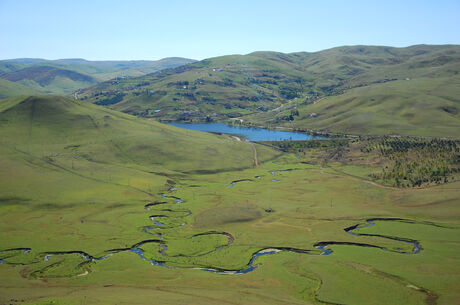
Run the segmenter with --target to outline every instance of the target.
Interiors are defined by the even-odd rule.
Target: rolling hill
[[[156,61],[89,61],[82,59],[62,59],[58,60],[28,59],[25,58],[0,61],[0,78],[16,82],[45,93],[54,94],[68,94],[78,90],[112,78],[138,76],[154,72],[163,69],[175,67],[192,62],[193,60],[182,58],[166,58]]]
[[[168,171],[181,173],[192,171],[219,171],[249,167],[253,166],[253,151],[251,145],[233,140],[225,136],[219,136],[185,130],[149,120],[141,119],[94,105],[62,97],[50,96],[32,96],[26,97],[5,99],[0,102],[0,119],[1,141],[3,152],[8,151],[17,153],[26,159],[31,158],[48,164],[52,167],[68,170],[72,159],[76,162],[87,162],[97,164],[111,163],[158,172]],[[262,160],[271,158],[268,148],[260,147]],[[265,151],[267,151],[267,156],[263,157]],[[204,160],[203,155],[208,156]]]
[[[419,45],[405,48],[370,46],[340,47],[313,53],[304,52],[287,54],[272,52],[257,52],[246,55],[235,55],[213,58],[171,69],[164,70],[136,78],[118,80],[100,83],[83,91],[78,98],[132,114],[164,120],[184,121],[212,119],[223,120],[238,118],[245,123],[272,126],[293,126],[300,129],[328,130],[338,132],[361,133],[372,132],[383,133],[381,128],[390,125],[392,121],[400,121],[399,112],[393,113],[391,108],[386,109],[387,104],[382,104],[381,108],[391,114],[377,123],[374,119],[367,120],[368,128],[349,128],[346,122],[336,122],[331,126],[329,121],[317,120],[317,124],[311,124],[306,119],[307,113],[298,114],[306,117],[299,120],[298,115],[290,116],[292,109],[310,112],[309,104],[321,105],[325,97],[333,103],[340,96],[356,88],[367,87],[367,97],[376,99],[373,94],[379,95],[390,83],[399,82],[402,89],[398,91],[410,95],[419,91],[424,83],[434,82],[449,92],[455,92],[457,83],[450,78],[456,78],[460,69],[460,46],[452,45],[439,46]],[[394,128],[395,134],[406,134],[427,135],[423,119],[416,110],[410,113],[413,126],[409,128]],[[451,103],[458,101],[455,95],[448,93]],[[436,104],[444,93],[438,92],[434,100]],[[445,105],[441,103],[433,108],[439,109]],[[448,135],[453,133],[447,132],[439,135]],[[332,111],[326,115],[335,116]],[[440,131],[444,121],[440,121]],[[411,82],[402,82],[408,78]],[[346,119],[337,116],[337,120]],[[409,107],[408,103],[400,106]],[[374,122],[380,126],[373,126]]]
[[[80,88],[89,86],[98,82],[97,80],[90,76],[77,72],[71,70],[47,66],[34,66],[7,73],[1,76],[2,78],[39,91],[43,91],[47,93],[59,93],[63,94],[72,92]]]
[[[95,201],[102,202],[151,200],[158,197],[158,192],[165,188],[166,183],[173,184],[184,177],[192,178],[197,175],[224,172],[252,168],[254,164],[254,155],[253,146],[247,142],[238,141],[228,136],[197,132],[178,128],[153,121],[134,117],[98,106],[62,97],[52,96],[31,96],[0,100],[0,205],[10,202],[17,203],[36,202],[59,204],[54,208],[63,208],[71,202],[75,204],[81,202],[85,205]],[[257,144],[258,159],[260,163],[278,156],[279,152]]]
[[[20,84],[3,79],[0,78],[0,99],[5,98],[23,95],[27,95],[40,94],[40,92],[31,88],[25,86]]]
[[[272,111],[248,116],[245,120],[258,124],[284,127],[328,133],[346,133],[362,135],[394,135],[459,137],[460,115],[460,76],[434,78],[424,77],[373,84],[346,90],[343,94],[325,97],[316,103],[295,102],[281,111]]]

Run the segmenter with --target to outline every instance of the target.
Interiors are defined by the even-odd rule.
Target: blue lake
[[[272,130],[261,128],[253,128],[227,125],[223,123],[193,123],[189,124],[185,123],[170,123],[170,125],[186,129],[208,132],[213,132],[237,135],[245,138],[250,141],[271,141],[294,140],[304,140],[321,139],[325,137],[313,136],[305,133],[284,131]]]

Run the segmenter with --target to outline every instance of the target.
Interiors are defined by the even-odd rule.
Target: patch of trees
[[[296,109],[293,110],[292,109],[289,115],[285,115],[277,118],[276,121],[278,122],[279,120],[292,121],[294,120],[296,116],[299,116],[299,111]]]
[[[142,82],[137,84],[136,83],[135,87],[139,87],[148,86],[150,85],[150,82]]]
[[[115,104],[120,102],[122,101],[125,94],[121,93],[119,93],[114,96],[113,97],[102,100],[97,101],[95,104],[100,105],[105,105],[103,106]]]
[[[284,98],[289,100],[298,97],[298,93],[297,90],[287,89],[285,88],[280,90],[280,95]]]
[[[214,84],[218,86],[225,87],[236,87],[236,86],[231,79],[227,78],[226,78],[221,81],[217,81],[211,82]]]
[[[317,140],[309,140],[305,141],[297,140],[272,141],[266,142],[266,143],[272,146],[275,146],[287,152],[303,152],[308,149],[317,148],[326,148],[349,147],[349,139],[319,139]]]
[[[255,96],[247,97],[249,96],[241,96],[237,99],[241,101],[246,101],[257,102],[259,101],[259,97]]]
[[[193,101],[196,101],[197,100],[194,94],[190,92],[180,92],[176,93],[177,96],[181,96]]]
[[[201,85],[205,84],[205,83],[204,79],[199,79],[195,80],[193,84],[196,85]]]
[[[390,156],[395,153],[402,152],[406,153],[412,150],[425,150],[433,152],[452,152],[460,153],[460,141],[456,140],[446,139],[440,139],[436,138],[428,140],[415,138],[411,138],[389,137],[385,136],[378,139],[371,140],[364,149],[368,152],[375,150],[386,156]]]
[[[294,80],[290,80],[285,82],[287,83],[281,86],[279,86],[279,94],[284,98],[289,100],[294,98],[299,97],[299,93],[303,91],[301,85]]]
[[[265,84],[278,85],[278,82],[275,80],[269,78],[259,79],[252,78],[248,80],[249,85],[250,84],[256,84],[261,85]]]
[[[385,184],[400,187],[420,187],[426,185],[442,184],[456,180],[460,172],[460,141],[448,139],[430,139],[406,137],[383,137],[336,138],[305,141],[283,141],[267,142],[267,144],[278,147],[283,151],[306,155],[308,153],[313,163],[327,163],[331,161],[370,166],[376,165],[380,169],[376,172],[369,174],[370,178]]]
[[[212,105],[214,105],[216,101],[216,99],[206,96],[204,96],[202,97],[202,101],[203,101]]]
[[[389,165],[382,169],[382,171],[371,175],[373,179],[381,180],[399,187],[419,187],[425,184],[437,184],[446,183],[453,180],[455,174],[460,173],[460,141],[447,139],[435,139],[427,140],[423,139],[382,137],[382,139],[370,141],[368,145],[361,150],[368,153],[375,152],[389,160]]]
[[[177,82],[171,82],[167,84],[167,87],[171,87],[174,86],[179,87],[188,86],[189,84],[189,82],[187,81],[179,81]]]

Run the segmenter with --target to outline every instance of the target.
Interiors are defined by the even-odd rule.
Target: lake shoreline
[[[233,136],[242,137],[251,142],[272,141],[297,140],[310,140],[325,139],[325,136],[319,136],[301,132],[268,129],[266,128],[251,127],[228,125],[222,122],[214,123],[184,123],[170,122],[168,125],[190,130],[200,131],[221,134],[228,134]]]

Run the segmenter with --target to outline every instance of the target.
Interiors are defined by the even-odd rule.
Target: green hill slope
[[[33,89],[14,82],[9,81],[4,79],[0,79],[0,99],[5,98],[23,95],[28,95],[39,94],[39,91]]]
[[[365,46],[341,47],[314,53],[295,53],[257,52],[246,55],[236,55],[213,58],[173,69],[166,70],[137,78],[101,83],[84,91],[79,97],[97,104],[137,115],[152,117],[162,120],[204,120],[208,116],[217,119],[239,118],[254,123],[266,125],[286,125],[286,119],[293,108],[319,101],[323,97],[340,95],[354,88],[365,87],[377,90],[375,94],[380,94],[378,85],[408,78],[412,80],[422,79],[432,79],[448,91],[455,90],[456,82],[450,82],[449,78],[456,76],[460,70],[460,46],[439,46],[420,45],[406,48],[400,48]],[[423,80],[401,83],[402,91],[409,93],[418,89],[416,84],[424,85]],[[347,129],[344,122],[342,132],[364,132],[363,129]],[[415,126],[425,121],[416,112],[414,122]],[[309,128],[310,124],[304,124],[300,121],[293,125],[300,128]],[[398,118],[398,113],[392,113],[392,108],[387,108],[390,118]],[[320,129],[330,128],[319,124],[310,126]],[[427,134],[420,130],[411,133],[422,135]],[[275,118],[280,112],[285,120]],[[382,126],[391,124],[391,121],[385,121]],[[401,134],[407,134],[408,130],[404,129]],[[441,104],[433,108],[440,108]]]
[[[0,175],[2,196],[16,196],[20,194],[29,198],[35,197],[35,193],[54,192],[56,197],[74,196],[77,191],[78,198],[99,197],[116,186],[117,194],[104,195],[113,199],[120,195],[120,185],[129,191],[141,194],[152,185],[152,177],[168,177],[173,180],[185,173],[218,172],[253,167],[253,151],[251,145],[233,140],[228,137],[190,131],[139,118],[116,112],[97,106],[61,97],[43,96],[6,99],[0,101]],[[259,162],[274,157],[275,152],[261,145],[258,149],[259,155]]]
[[[159,197],[158,192],[164,189],[165,182],[172,183],[184,176],[191,177],[203,173],[215,173],[254,167],[254,154],[252,146],[246,142],[239,142],[229,137],[185,130],[156,122],[137,118],[93,105],[61,97],[49,96],[33,96],[25,98],[0,99],[0,202],[47,202],[59,202],[60,205],[71,202],[112,202],[124,199],[128,201],[145,200]],[[264,146],[257,145],[258,158],[261,163],[274,157],[279,153]]]
[[[460,76],[450,77],[406,79],[355,88],[339,95],[327,97],[315,103],[294,103],[290,109],[284,111],[259,114],[246,118],[255,123],[273,125],[291,128],[312,130],[325,132],[379,135],[389,134],[419,136],[438,136],[459,137],[460,127]],[[292,112],[298,115],[290,116]]]
[[[209,171],[217,171],[251,167],[253,163],[253,152],[250,145],[232,140],[225,136],[219,136],[186,130],[116,112],[97,106],[61,97],[44,96],[8,99],[0,102],[0,121],[2,145],[10,149],[23,151],[41,158],[46,154],[44,150],[50,149],[53,155],[64,155],[63,163],[69,161],[70,156],[74,156],[78,159],[85,159],[87,154],[91,156],[90,162],[126,164],[130,166],[147,168],[153,171],[169,170],[179,172],[186,172],[194,170]],[[261,155],[272,150],[261,148]],[[265,159],[273,155],[268,154]]]
[[[95,84],[97,80],[90,76],[71,70],[48,66],[34,66],[3,74],[2,78],[10,81],[15,82],[42,92],[63,94],[75,91],[75,90]]]
[[[130,77],[143,75],[164,69],[171,68],[193,62],[193,60],[173,57],[174,58],[166,58],[156,61],[89,61],[82,59],[67,59],[55,60],[33,59],[17,59],[0,61],[0,78],[20,83],[27,86],[45,93],[56,94],[68,94],[80,89],[96,84],[98,82],[118,77]]]
[[[25,65],[17,62],[4,61],[0,61],[0,75],[6,73],[19,70],[25,67]]]
[[[90,61],[82,59],[63,59],[52,61],[47,61],[47,63],[59,67],[67,67],[79,72],[88,74],[99,80],[108,80],[120,76],[131,77],[140,76],[165,69],[173,68],[195,62],[195,60],[178,57],[169,57],[154,61],[144,60],[120,61]]]
[[[233,55],[203,60],[203,61],[133,79],[120,80],[116,82],[104,82],[86,90],[79,97],[103,105],[110,105],[115,109],[139,115],[147,115],[152,114],[154,110],[162,110],[160,114],[162,118],[178,119],[189,116],[188,112],[200,111],[200,117],[216,113],[225,117],[231,117],[243,115],[259,109],[269,109],[279,104],[283,100],[295,96],[301,75],[300,71],[293,69],[294,62],[286,61],[281,63],[275,60],[267,60],[256,55]]]

